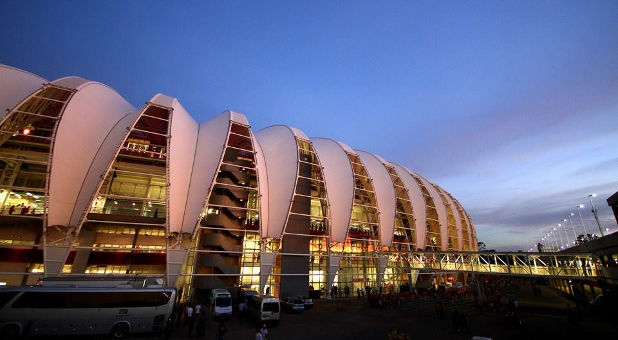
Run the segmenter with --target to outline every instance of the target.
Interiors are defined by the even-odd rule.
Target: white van
[[[228,290],[222,289],[213,289],[210,296],[210,300],[213,316],[213,317],[218,319],[230,317],[232,314],[232,300],[231,295]]]
[[[259,323],[271,323],[278,324],[280,317],[280,303],[279,299],[271,296],[265,296],[263,297],[254,295],[249,299],[248,306],[248,310],[250,315]]]
[[[52,335],[56,336],[71,335],[91,336],[96,335],[110,335],[115,338],[124,338],[136,333],[159,333],[164,331],[173,308],[176,292],[173,288],[161,289],[155,288],[145,289],[123,288],[67,288],[34,286],[0,289],[0,339],[18,338],[25,335]]]

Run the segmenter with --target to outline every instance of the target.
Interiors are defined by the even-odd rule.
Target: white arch
[[[323,168],[323,174],[330,207],[331,223],[330,230],[332,242],[345,242],[346,237],[350,221],[354,199],[354,173],[345,149],[337,142],[331,139],[321,138],[312,138],[311,142]]]
[[[435,185],[443,194],[445,198],[451,209],[455,222],[457,234],[457,241],[458,249],[456,249],[460,251],[463,249],[462,242],[463,241],[462,236],[462,231],[463,233],[461,222],[460,215],[456,205],[454,203],[450,196],[444,189],[437,185]]]
[[[211,190],[217,175],[217,171],[220,163],[223,158],[231,122],[235,120],[240,124],[249,125],[244,115],[230,111],[225,111],[215,117],[199,125],[199,134],[197,140],[197,147],[195,151],[195,157],[192,169],[190,186],[188,192],[188,203],[184,214],[183,227],[172,231],[180,231],[193,234],[198,223],[202,210],[210,195]]]
[[[428,180],[421,176],[413,172],[410,172],[416,175],[420,179],[422,183],[426,188],[428,192],[434,203],[436,211],[438,215],[438,219],[440,230],[441,250],[445,252],[448,248],[448,233],[447,212],[444,203],[441,198],[439,194],[433,185]]]
[[[0,119],[2,119],[7,112],[33,92],[41,88],[47,81],[43,78],[23,70],[0,64]]]
[[[415,229],[416,245],[417,249],[425,249],[426,227],[426,203],[421,189],[410,173],[411,171],[404,167],[398,164],[391,163],[407,190],[409,198],[412,204],[415,223]]]
[[[381,246],[390,246],[392,242],[394,234],[394,227],[396,211],[396,194],[392,180],[388,171],[381,159],[370,153],[363,151],[356,150],[372,181],[376,197],[379,214],[380,234]]]
[[[114,129],[122,119],[135,110],[131,105],[114,90],[99,83],[86,81],[82,78],[70,77],[53,83],[78,90],[67,103],[59,123],[53,147],[53,152],[50,169],[47,225],[73,226],[77,225],[85,207],[98,185],[98,181],[85,181],[87,177],[104,175],[108,164],[115,152],[122,139],[113,140],[121,135],[122,130]],[[89,171],[94,174],[88,176]]]
[[[259,217],[260,231],[260,236],[267,236],[267,228],[269,221],[269,204],[268,200],[269,196],[268,177],[264,155],[260,144],[256,137],[252,133],[252,138],[255,154],[256,168],[258,179],[258,186],[260,197],[260,205],[259,209],[260,213]]]
[[[256,135],[263,152],[268,181],[268,224],[266,227],[266,237],[273,238],[278,238],[282,235],[287,219],[293,198],[297,178],[298,168],[298,150],[296,138],[305,134],[299,135],[296,129],[281,125],[274,125],[261,130]]]
[[[168,212],[167,221],[170,232],[175,232],[182,229],[184,216],[187,206],[190,201],[189,194],[192,172],[198,139],[198,131],[199,125],[184,108],[176,98],[172,98],[161,94],[157,94],[152,98],[151,103],[172,108],[172,112],[170,122],[169,150],[168,155],[169,182]]]

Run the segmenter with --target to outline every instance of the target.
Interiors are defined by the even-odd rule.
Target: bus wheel
[[[18,326],[16,325],[9,325],[5,327],[4,327],[0,333],[0,338],[3,339],[20,339],[20,330]]]
[[[112,338],[117,339],[124,339],[128,338],[129,334],[128,326],[125,324],[118,324],[113,327],[111,332]]]

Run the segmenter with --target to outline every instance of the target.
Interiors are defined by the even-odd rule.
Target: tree
[[[478,251],[482,252],[485,251],[486,251],[486,244],[484,242],[480,241],[478,243]]]

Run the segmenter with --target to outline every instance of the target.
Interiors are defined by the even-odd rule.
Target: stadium
[[[460,203],[440,186],[401,165],[328,138],[309,138],[299,129],[278,124],[253,132],[245,115],[228,110],[198,124],[176,99],[158,93],[137,109],[109,86],[73,76],[50,81],[22,70],[0,64],[0,106],[3,110],[0,131],[0,285],[29,285],[46,276],[98,276],[165,277],[168,285],[183,289],[183,299],[216,288],[249,288],[279,296],[305,294],[311,290],[326,293],[334,286],[351,288],[352,292],[378,287],[399,291],[416,283],[420,272],[409,265],[418,252],[477,251],[475,227]]]

